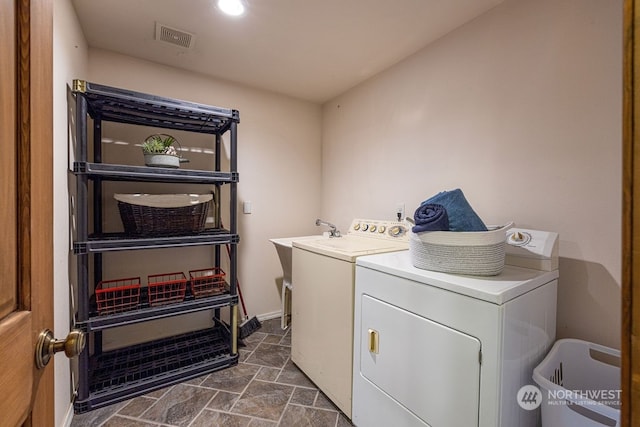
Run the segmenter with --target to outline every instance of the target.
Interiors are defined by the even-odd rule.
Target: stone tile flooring
[[[129,400],[73,417],[71,427],[139,427],[162,426],[207,427],[277,427],[309,426],[318,427],[344,427],[353,425],[315,386],[290,360],[291,340],[290,330],[281,331],[279,318],[262,322],[262,328],[245,339],[246,346],[239,349],[240,361],[238,365]]]

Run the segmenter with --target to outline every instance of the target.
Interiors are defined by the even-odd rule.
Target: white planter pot
[[[171,155],[163,154],[144,154],[145,164],[150,167],[158,167],[175,168],[179,168],[180,161],[179,157]]]

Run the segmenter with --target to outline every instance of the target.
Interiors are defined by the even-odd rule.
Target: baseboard
[[[62,425],[57,427],[70,427],[71,424],[73,419],[74,411],[73,403],[70,403],[65,415]]]
[[[281,317],[281,312],[280,310],[268,313],[264,313],[256,316],[258,320],[263,321]]]

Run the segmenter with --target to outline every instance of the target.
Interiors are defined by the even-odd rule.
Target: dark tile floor
[[[336,427],[352,426],[350,422],[315,386],[290,360],[291,340],[290,329],[282,332],[279,318],[261,322],[263,327],[245,339],[246,347],[240,347],[240,361],[238,365],[123,402],[73,417],[71,427],[138,427],[161,426],[208,427],[220,426],[229,427],[287,427],[291,426]]]

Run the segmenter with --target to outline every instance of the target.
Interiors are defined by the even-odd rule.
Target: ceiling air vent
[[[170,27],[160,23],[156,22],[156,28],[155,39],[160,41],[184,48],[191,49],[193,46],[195,39],[195,35],[187,32]]]

